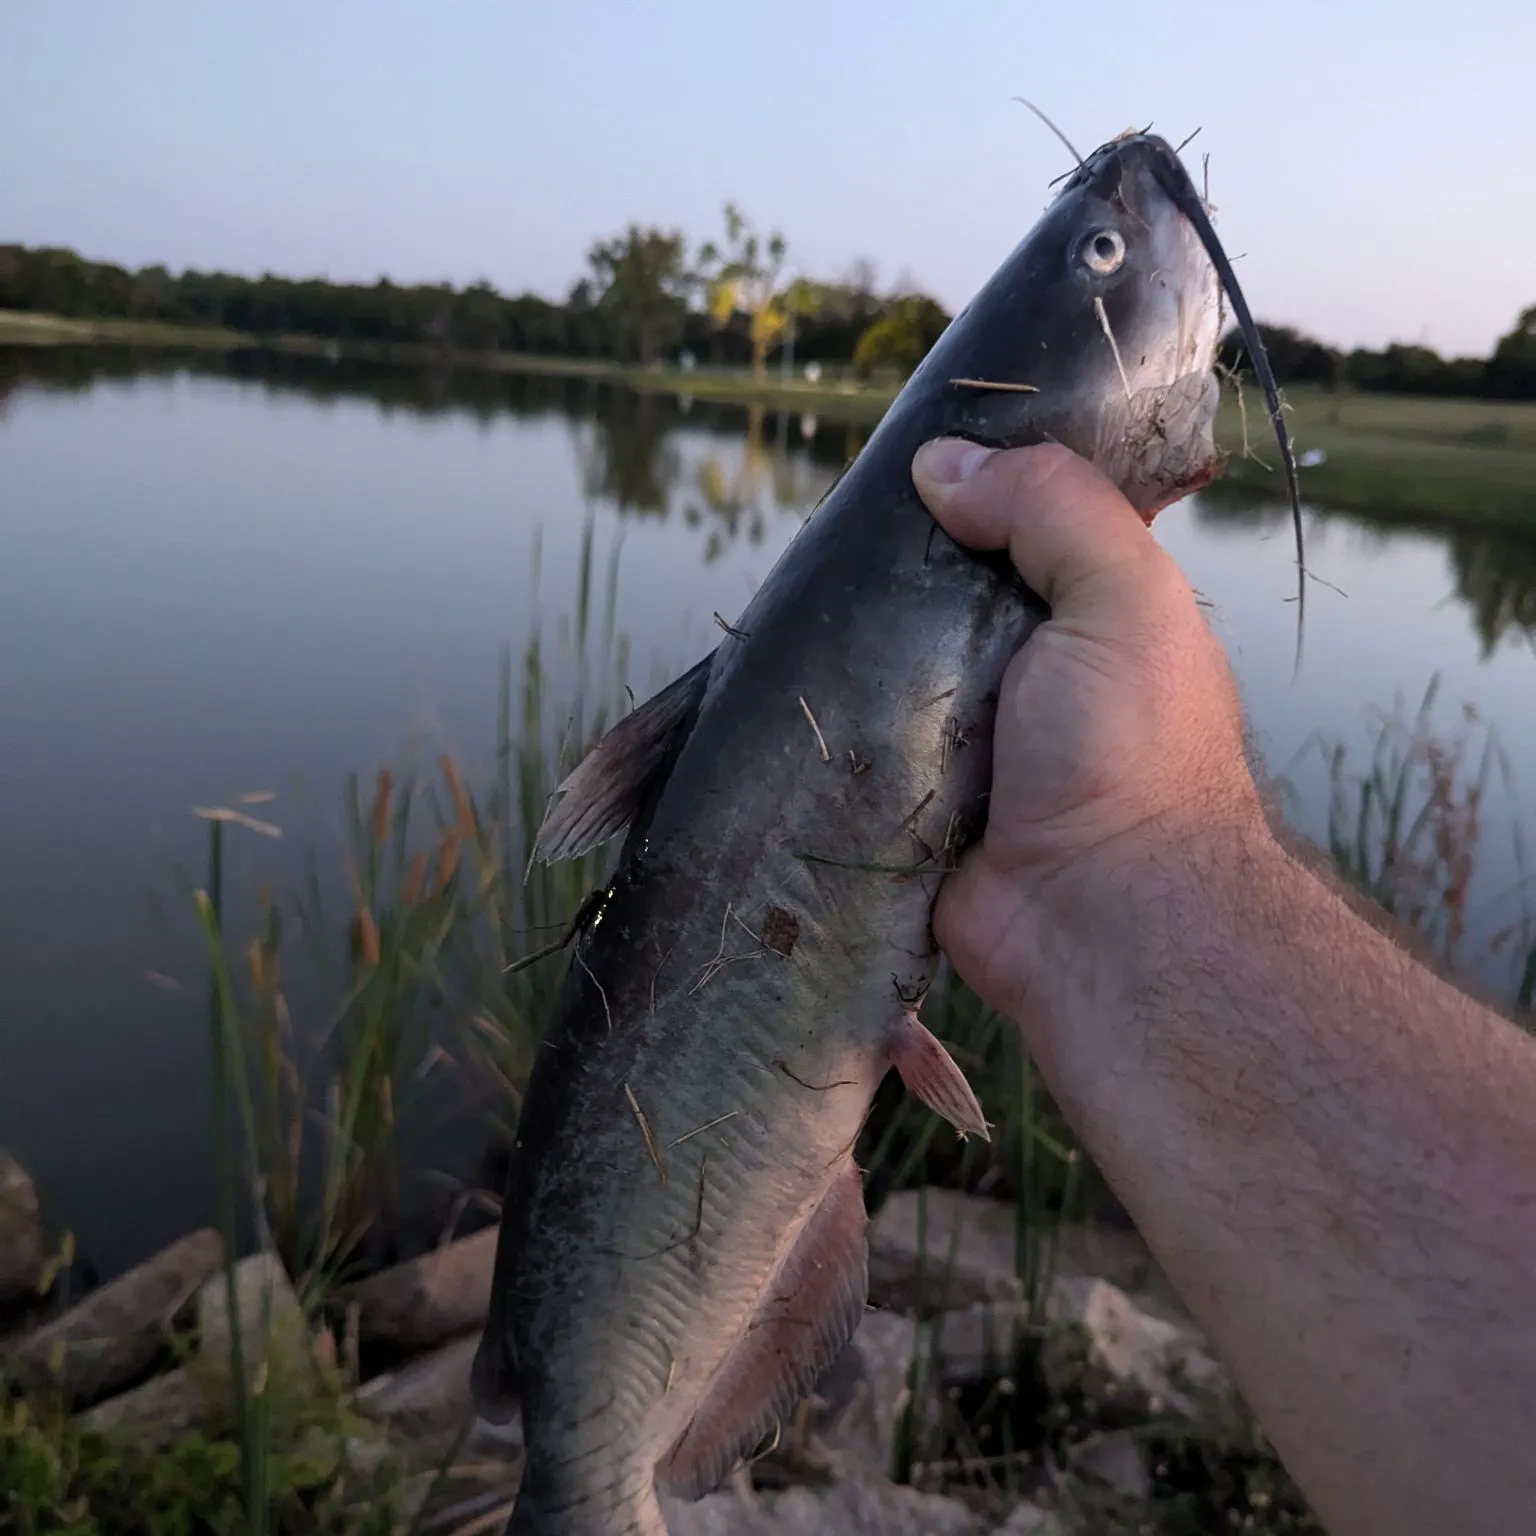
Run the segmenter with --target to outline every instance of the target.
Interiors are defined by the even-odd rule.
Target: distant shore
[[[1309,503],[1390,521],[1536,528],[1536,405],[1485,400],[1374,394],[1294,386],[1286,391],[1289,427],[1306,462],[1301,477]],[[418,345],[339,342],[308,335],[259,336],[228,329],[124,320],[81,320],[0,310],[0,345],[114,345],[230,352],[253,348],[304,356],[421,366],[431,364],[607,382],[636,389],[864,422],[877,422],[896,395],[894,383],[788,376],[775,364],[761,377],[746,370],[635,365],[599,359],[445,350]],[[1283,495],[1278,459],[1262,399],[1250,388],[1243,403],[1250,456],[1244,456],[1244,411],[1230,391],[1223,404],[1217,437],[1232,455],[1223,480],[1231,487]]]

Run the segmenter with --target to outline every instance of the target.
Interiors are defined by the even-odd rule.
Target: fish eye
[[[1085,241],[1081,251],[1081,260],[1094,275],[1107,276],[1117,271],[1124,261],[1126,250],[1125,241],[1118,231],[1112,228],[1105,228],[1096,232]]]

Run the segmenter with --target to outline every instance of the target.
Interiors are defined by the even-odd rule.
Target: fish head
[[[955,351],[983,376],[957,382],[949,359],[932,355],[931,385],[951,389],[946,428],[1003,448],[1051,440],[1065,443],[1104,470],[1149,523],[1159,510],[1215,477],[1225,460],[1213,437],[1221,390],[1214,369],[1223,316],[1223,289],[1216,267],[1186,209],[1205,205],[1176,154],[1163,138],[1132,132],[1102,146],[1079,165],[1028,235],[972,303],[977,324],[964,325],[965,311],[953,324]]]

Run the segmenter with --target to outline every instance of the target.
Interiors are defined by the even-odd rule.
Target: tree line
[[[589,247],[586,270],[558,302],[535,294],[505,295],[484,279],[459,289],[449,284],[345,283],[150,267],[134,270],[86,259],[70,249],[0,245],[0,308],[86,319],[126,319],[225,327],[263,337],[294,333],[345,343],[406,344],[463,352],[501,351],[650,363],[691,355],[719,365],[748,366],[761,375],[771,364],[848,364],[862,377],[883,369],[905,376],[915,368],[952,318],[936,300],[905,282],[879,293],[872,262],[860,259],[838,280],[818,281],[790,271],[788,244],[779,230],[760,231],[737,205],[727,203],[719,236],[692,248],[680,230],[633,225]],[[1399,393],[1536,398],[1536,310],[1533,305],[1487,358],[1445,358],[1425,347],[1394,344],[1381,351],[1341,351],[1287,326],[1259,326],[1278,381]],[[1248,366],[1236,333],[1223,340],[1220,360],[1237,372]]]
[[[1312,384],[1328,389],[1351,388],[1369,392],[1411,395],[1482,397],[1510,400],[1536,399],[1536,308],[1525,309],[1510,332],[1500,339],[1489,357],[1444,357],[1426,346],[1394,343],[1379,351],[1359,348],[1344,352],[1290,327],[1258,324],[1258,330],[1278,382]],[[1240,336],[1233,330],[1223,339],[1218,361],[1238,373],[1253,373]]]
[[[787,272],[788,245],[779,231],[761,234],[734,204],[726,204],[722,235],[691,252],[682,232],[631,225],[611,238],[592,243],[585,270],[559,302],[531,293],[508,296],[483,279],[460,289],[448,284],[345,283],[188,270],[176,275],[160,264],[135,270],[87,259],[70,249],[0,245],[0,308],[84,319],[126,319],[229,328],[262,337],[296,333],[346,343],[407,344],[467,352],[495,351],[610,359],[644,364],[692,353],[697,359],[765,371],[769,361],[852,364],[862,375],[884,366],[910,373],[951,318],[933,298],[900,285],[884,293],[877,290],[873,263],[861,258],[839,281],[817,281]]]

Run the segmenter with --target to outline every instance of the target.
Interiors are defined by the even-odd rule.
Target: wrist
[[[1279,916],[1294,899],[1294,881],[1312,879],[1290,859],[1257,807],[1232,816],[1151,820],[1040,880],[1035,915],[1040,936],[1026,984],[1018,989],[1017,1017],[1036,1056],[1066,1092],[1076,1094],[1080,1077],[1097,1077],[1128,1033],[1146,1034],[1165,1015],[1193,1015],[1207,1006],[1216,976],[1262,967],[1261,950],[1284,940]]]

